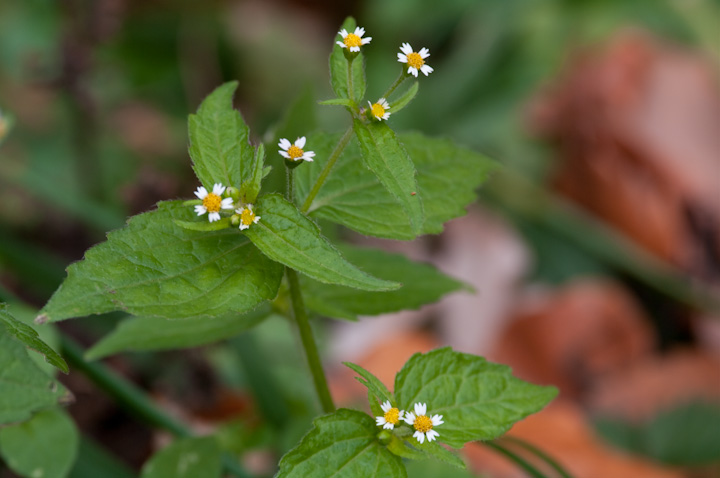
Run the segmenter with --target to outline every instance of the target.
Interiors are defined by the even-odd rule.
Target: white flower
[[[381,405],[384,415],[380,417],[376,417],[377,426],[383,426],[384,429],[393,429],[395,425],[399,423],[400,420],[403,420],[404,411],[400,411],[397,407],[392,407],[391,402],[387,401]]]
[[[240,222],[239,229],[244,230],[249,228],[251,224],[257,224],[261,217],[262,216],[256,216],[253,210],[253,204],[246,204],[246,205],[235,210],[236,213],[240,215]]]
[[[209,222],[213,222],[220,219],[220,215],[219,213],[221,209],[233,209],[233,199],[229,197],[223,199],[221,196],[226,188],[219,183],[214,184],[212,192],[208,192],[205,187],[201,186],[195,191],[195,195],[202,201],[202,205],[195,205],[195,211],[198,216],[208,213]]]
[[[372,39],[372,37],[361,38],[365,32],[364,28],[360,27],[356,27],[353,33],[349,33],[344,28],[337,34],[342,35],[343,41],[337,41],[336,43],[343,48],[348,48],[350,52],[359,52],[361,46],[369,43]]]
[[[426,76],[433,72],[433,68],[426,64],[424,59],[430,56],[428,48],[423,48],[418,52],[414,52],[411,46],[407,43],[403,43],[400,49],[402,53],[397,53],[399,62],[408,64],[408,68],[407,73],[411,74],[416,77],[418,77],[418,69]]]
[[[427,409],[427,405],[424,403],[415,403],[414,408],[414,412],[405,412],[405,417],[404,419],[406,423],[413,426],[416,431],[413,435],[421,445],[427,437],[428,442],[435,440],[440,434],[433,429],[433,427],[443,424],[442,415],[435,415],[431,418],[426,415]]]
[[[368,102],[372,116],[379,121],[386,120],[388,119],[391,113],[389,111],[390,107],[388,103],[385,98],[380,98],[377,102],[373,104],[368,101]]]
[[[307,139],[304,137],[297,138],[294,144],[287,139],[283,138],[279,140],[278,146],[283,149],[277,152],[290,161],[299,161],[303,160],[312,162],[315,155],[314,151],[305,151],[301,148],[304,148]]]

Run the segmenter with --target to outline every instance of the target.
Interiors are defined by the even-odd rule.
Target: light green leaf
[[[275,478],[358,478],[403,478],[408,477],[401,459],[390,452],[376,440],[379,430],[373,418],[362,412],[346,409],[340,409],[333,413],[316,419],[313,423],[314,427],[302,440],[300,444],[285,455],[280,462],[280,469]]]
[[[265,146],[261,143],[257,148],[253,162],[253,166],[250,179],[243,183],[240,189],[243,202],[248,203],[254,203],[260,191],[262,179],[265,177],[264,159],[265,161]],[[270,169],[266,172],[269,173]]]
[[[232,97],[238,85],[237,80],[217,87],[201,104],[196,114],[189,116],[188,124],[189,132],[189,152],[193,162],[193,168],[200,181],[206,188],[211,189],[214,183],[221,183],[225,186],[239,187],[244,181],[250,179],[252,172],[254,149],[248,142],[249,130],[238,111],[232,107]]]
[[[360,366],[349,362],[344,362],[342,363],[361,376],[355,378],[362,384],[380,400],[384,402],[388,400],[391,404],[395,404],[395,399],[392,394],[378,378],[371,373]]]
[[[365,273],[345,260],[339,252],[322,236],[318,226],[305,216],[292,204],[276,193],[260,197],[255,209],[262,220],[245,231],[245,235],[264,253],[270,258],[324,283],[337,284],[368,290],[391,290],[399,287],[398,283],[377,279]]]
[[[33,412],[54,406],[60,401],[68,398],[67,392],[63,386],[56,382],[36,365],[29,357],[25,347],[19,343],[11,336],[3,322],[0,322],[0,425],[10,423],[18,422],[28,419]]]
[[[399,97],[394,101],[390,102],[390,113],[395,114],[401,110],[405,107],[413,100],[417,93],[419,89],[419,83],[416,79],[411,86]]]
[[[223,218],[215,222],[203,221],[190,221],[174,220],[173,222],[177,225],[187,230],[207,232],[210,231],[219,231],[231,227],[230,218]]]
[[[341,47],[335,42],[333,48],[329,61],[330,67],[331,83],[333,90],[338,98],[349,98],[359,102],[363,99],[366,88],[366,84],[364,66],[364,59],[362,51],[358,53],[354,54],[354,59],[350,65],[344,53],[345,49]],[[356,29],[356,22],[354,18],[348,17],[341,27],[351,33]],[[336,35],[333,42],[342,41],[341,36]],[[351,89],[353,93],[352,96],[348,93]]]
[[[302,287],[305,292],[306,303],[309,308],[328,317],[356,320],[358,315],[377,315],[385,313],[418,308],[426,304],[435,302],[448,293],[469,288],[466,285],[443,274],[431,265],[414,262],[399,254],[393,254],[378,250],[366,249],[345,245],[341,245],[337,247],[347,260],[374,276],[402,283],[403,287],[395,291],[381,292],[368,292],[341,286],[324,284],[308,279],[302,280]]]
[[[58,478],[63,478],[68,475],[76,458],[79,444],[79,434],[74,422],[63,410],[57,408],[36,413],[31,419],[19,424],[0,428],[0,454],[9,467],[15,472],[25,477]]]
[[[413,233],[420,235],[424,221],[421,198],[415,176],[416,171],[412,161],[403,147],[396,138],[395,134],[385,122],[375,122],[366,124],[359,120],[354,119],[354,130],[359,143],[364,164],[373,172],[384,187],[401,205],[409,217]]]
[[[443,416],[444,423],[435,429],[439,434],[438,440],[458,449],[470,441],[494,439],[506,432],[514,423],[544,407],[557,395],[557,388],[534,385],[513,377],[508,366],[488,362],[482,357],[456,352],[447,347],[424,354],[414,354],[395,377],[395,396],[401,409],[412,410],[415,403],[427,403],[427,416],[438,414]]]
[[[193,318],[178,320],[169,320],[161,318],[145,317],[134,317],[123,320],[114,330],[85,353],[86,360],[94,360],[120,352],[129,351],[162,350],[188,348],[212,343],[232,337],[256,325],[269,316],[271,312],[269,305],[262,305],[256,309],[243,315],[234,314],[212,318]]]
[[[410,446],[403,440],[396,435],[392,435],[391,439],[387,446],[389,451],[398,456],[412,460],[426,460],[430,458],[427,454]]]
[[[38,333],[30,326],[17,320],[8,312],[5,304],[0,303],[0,320],[5,323],[7,332],[29,348],[41,354],[45,357],[45,361],[67,374],[69,371],[67,364],[61,356],[56,352],[40,338]]]
[[[196,232],[186,230],[174,224],[174,220],[190,221],[195,215],[191,207],[183,206],[181,201],[160,202],[157,210],[132,217],[125,228],[109,233],[107,241],[87,250],[85,259],[68,267],[68,277],[41,311],[38,321],[56,321],[74,317],[120,310],[133,314],[169,318],[212,317],[242,313],[251,310],[264,301],[275,297],[283,274],[283,267],[267,258],[235,228],[214,232]]]
[[[180,438],[164,449],[155,454],[143,467],[141,473],[141,478],[220,478],[222,470],[221,451],[214,437]]]
[[[425,221],[422,234],[436,234],[441,232],[446,221],[465,214],[465,207],[476,199],[475,191],[498,165],[478,153],[459,147],[448,139],[428,138],[418,133],[409,133],[398,136],[415,164],[417,171],[418,194],[423,202]],[[407,214],[393,196],[385,190],[373,173],[361,164],[359,147],[355,141],[351,141],[329,175],[323,187],[313,201],[309,209],[310,216],[326,219],[346,226],[363,234],[386,238],[407,240],[415,238]],[[338,140],[340,135],[313,134],[308,140],[316,154],[313,168],[299,168],[295,171],[296,197],[299,203],[303,203]]]

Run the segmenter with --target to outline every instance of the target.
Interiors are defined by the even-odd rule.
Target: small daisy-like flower
[[[428,48],[423,48],[418,52],[414,52],[409,43],[403,43],[400,49],[403,53],[398,53],[398,62],[405,63],[409,66],[407,72],[418,78],[418,69],[427,77],[434,69],[425,63],[425,59],[430,56]]]
[[[223,199],[221,196],[226,188],[219,183],[214,184],[212,192],[208,192],[205,187],[201,186],[195,191],[195,195],[202,201],[202,205],[195,205],[195,211],[198,216],[208,213],[209,222],[213,222],[220,219],[220,215],[219,213],[221,209],[233,209],[233,199],[229,197]]]
[[[381,405],[384,415],[380,417],[376,417],[377,426],[383,426],[384,429],[392,429],[403,419],[404,411],[400,411],[397,407],[392,407],[391,402],[387,401]]]
[[[308,161],[312,162],[315,155],[314,151],[305,151],[301,148],[304,148],[306,141],[306,137],[299,137],[293,144],[288,139],[282,138],[277,145],[283,150],[278,151],[283,157],[292,161]]]
[[[388,119],[391,113],[389,112],[390,106],[385,98],[380,98],[375,104],[368,102],[372,116],[379,121]]]
[[[343,28],[338,34],[342,36],[343,41],[337,41],[336,43],[343,48],[347,48],[351,52],[359,52],[361,46],[369,43],[372,39],[372,37],[363,38],[365,31],[365,29],[361,27],[356,27],[353,33],[349,33]]]
[[[257,224],[261,217],[256,215],[253,210],[253,204],[248,204],[243,207],[236,209],[235,212],[240,215],[240,222],[239,229],[244,230],[249,228],[251,224]]]
[[[428,442],[435,440],[440,434],[433,429],[433,427],[443,424],[442,415],[433,415],[432,418],[427,415],[427,405],[424,403],[415,403],[414,408],[414,412],[405,412],[404,420],[416,430],[413,436],[422,444],[427,437]]]

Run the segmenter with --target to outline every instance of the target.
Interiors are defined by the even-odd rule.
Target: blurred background
[[[190,197],[197,184],[187,153],[186,119],[207,93],[224,81],[240,80],[236,101],[256,142],[268,138],[290,104],[331,98],[326,62],[339,25],[350,14],[374,37],[367,51],[368,99],[379,95],[399,73],[396,54],[402,41],[430,49],[433,74],[421,80],[419,98],[389,121],[394,128],[445,136],[494,158],[504,166],[480,191],[467,216],[448,222],[445,233],[408,243],[375,240],[344,233],[346,237],[427,261],[473,286],[478,293],[457,293],[421,310],[345,323],[316,320],[334,395],[340,405],[363,405],[363,389],[339,363],[353,360],[388,382],[411,354],[447,344],[510,365],[522,379],[560,387],[560,397],[544,411],[516,425],[509,434],[538,445],[579,478],[720,477],[720,11],[718,0],[357,0],[342,2],[311,0],[216,0],[203,2],[156,0],[1,0],[0,17],[0,292],[37,308],[43,305],[65,276],[64,268],[133,214],[151,209],[158,200]],[[297,443],[318,410],[294,334],[283,320],[273,317],[237,340],[183,352],[120,354],[105,362],[150,392],[159,403],[200,430],[220,429],[226,445],[243,453],[246,467],[269,477],[280,453]],[[131,474],[168,438],[127,415],[80,374],[62,377],[77,399],[69,408],[96,456]],[[472,474],[421,465],[411,470],[411,477],[524,477],[523,471],[479,444],[465,449]],[[261,366],[290,419],[282,431],[264,425],[257,401],[257,371]],[[63,322],[59,328],[88,347],[111,330],[121,314]],[[346,121],[340,110],[317,107],[318,127],[335,130]]]

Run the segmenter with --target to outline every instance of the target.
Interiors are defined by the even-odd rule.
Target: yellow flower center
[[[420,55],[419,53],[413,52],[407,55],[407,63],[409,66],[414,68],[419,69],[424,65],[424,60]]]
[[[219,195],[212,193],[208,193],[206,197],[202,201],[203,206],[207,209],[207,211],[212,213],[219,212],[221,208],[222,199]]]
[[[362,43],[362,42],[361,38],[357,35],[353,33],[349,33],[343,40],[343,41],[347,48],[354,47],[360,47]]]
[[[378,103],[372,104],[371,111],[374,116],[378,118],[382,118],[385,114],[386,111],[384,107]]]
[[[414,421],[413,425],[416,430],[422,432],[420,433],[425,433],[429,431],[433,428],[432,420],[428,416],[422,415],[418,415]]]
[[[399,409],[394,407],[390,409],[384,414],[384,416],[386,422],[394,425],[398,423],[399,421]]]
[[[304,153],[303,149],[300,148],[294,145],[292,145],[287,151],[287,153],[293,161],[297,160],[297,158],[301,158]]]
[[[249,208],[244,208],[242,213],[241,214],[241,222],[245,225],[250,226],[253,222],[256,216],[254,212]]]

